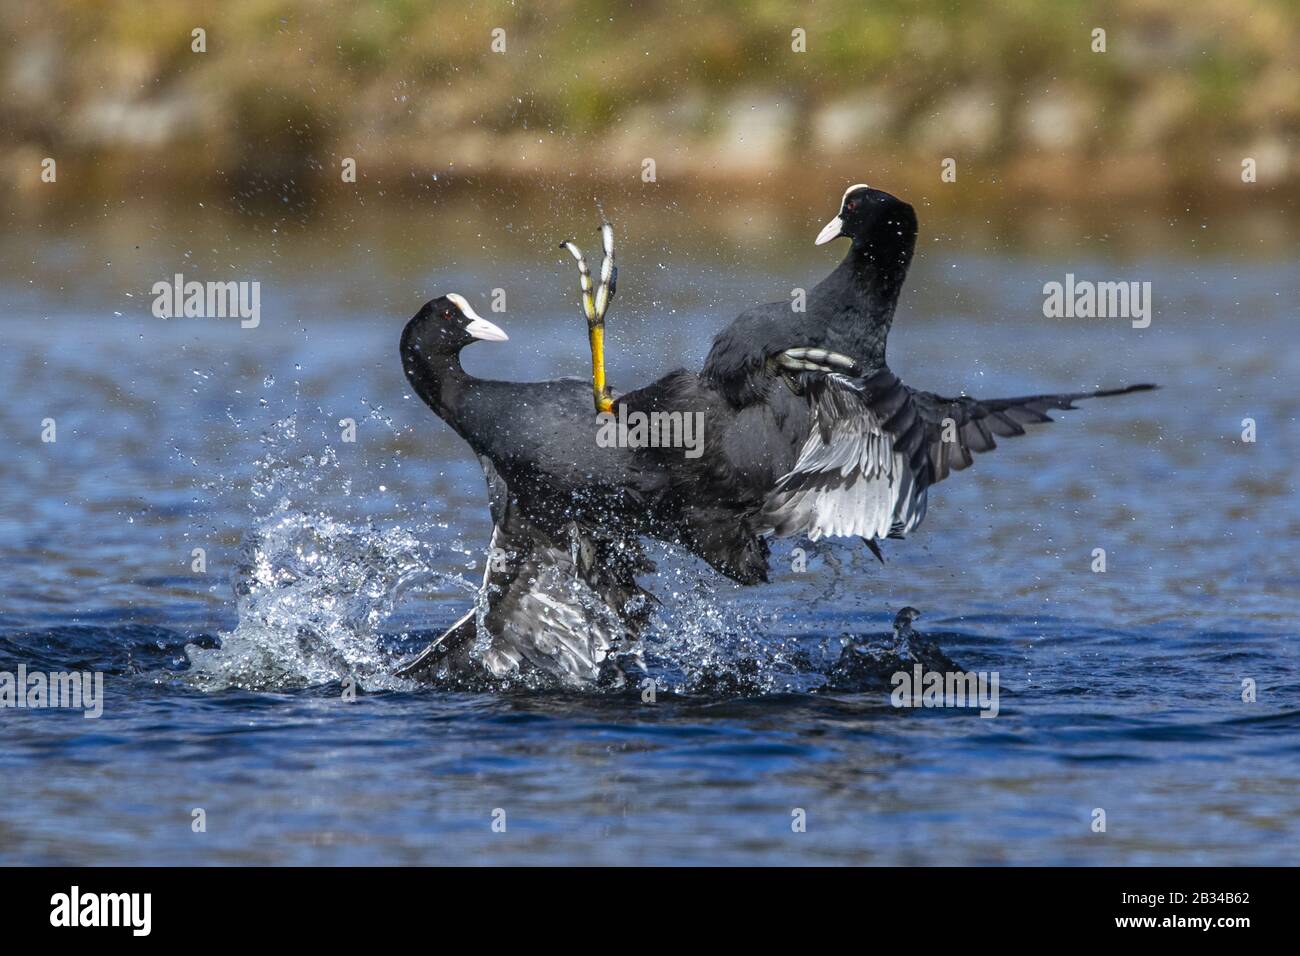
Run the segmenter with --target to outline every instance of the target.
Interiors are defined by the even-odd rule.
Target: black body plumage
[[[645,535],[684,547],[739,583],[767,580],[768,535],[861,537],[879,557],[876,540],[909,534],[924,519],[930,487],[1031,423],[1051,421],[1049,409],[1070,409],[1077,400],[1146,390],[1148,386],[987,400],[944,397],[904,385],[885,362],[888,336],[918,235],[913,207],[884,192],[851,186],[818,242],[847,235],[852,246],[840,266],[808,292],[803,312],[782,301],[747,310],[716,337],[700,373],[680,369],[614,400],[618,412],[699,416],[703,420],[701,453],[693,457],[679,448],[600,444],[588,384],[575,379],[520,384],[476,379],[463,372],[457,355],[472,338],[456,332],[456,312],[441,299],[428,304],[404,329],[401,349],[405,373],[418,395],[465,439],[479,457],[488,481],[496,544],[508,544],[519,557],[513,568],[485,575],[486,621],[495,641],[485,659],[493,672],[532,663],[575,681],[597,680],[645,624],[650,599],[634,577],[650,569],[637,540]],[[425,672],[454,657],[476,629],[468,614],[403,672]]]

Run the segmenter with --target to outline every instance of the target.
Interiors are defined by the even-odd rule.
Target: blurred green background
[[[1020,195],[1057,201],[1223,190],[1225,199],[1243,191],[1241,159],[1257,160],[1259,188],[1293,190],[1300,176],[1292,151],[1300,118],[1300,21],[1295,0],[1134,0],[1094,3],[1024,0],[985,4],[930,0],[831,0],[810,4],[724,0],[706,5],[598,0],[511,3],[138,0],[7,0],[0,9],[0,164],[19,192],[40,192],[40,159],[57,158],[61,178],[107,194],[150,188],[239,191],[253,185],[325,196],[338,185],[343,158],[356,158],[359,183],[395,190],[434,179],[456,184],[534,177],[641,183],[643,159],[654,158],[658,184],[689,188],[781,182],[784,189],[871,177],[899,189],[937,190],[942,159],[956,159],[959,183],[970,189],[1014,180]],[[191,52],[191,30],[206,30],[206,53]],[[1095,28],[1106,30],[1106,53],[1092,52]],[[806,31],[806,53],[791,50],[795,29]],[[496,28],[505,30],[505,53],[490,49]]]

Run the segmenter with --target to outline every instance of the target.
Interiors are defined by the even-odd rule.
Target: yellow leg
[[[606,383],[604,344],[604,318],[615,289],[615,271],[613,257],[613,240],[612,229],[606,222],[601,229],[604,256],[599,283],[594,289],[588,265],[580,249],[571,241],[561,242],[561,247],[567,249],[577,262],[579,272],[581,300],[585,317],[588,322],[592,364],[593,397],[597,413],[612,411],[612,395]]]
[[[590,324],[589,329],[589,337],[592,356],[592,367],[593,393],[596,410],[600,412],[611,412],[613,407],[609,391],[606,385],[606,379],[604,355],[604,328],[603,323],[597,324]]]

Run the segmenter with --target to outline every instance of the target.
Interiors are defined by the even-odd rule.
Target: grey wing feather
[[[484,578],[476,606],[396,673],[400,676],[431,679],[441,673],[484,671],[499,679],[521,672],[537,672],[562,684],[579,685],[600,679],[612,654],[635,658],[640,652],[636,642],[651,610],[650,596],[635,583],[635,574],[653,569],[634,540],[607,541],[569,522],[558,536],[541,528],[510,506],[508,487],[489,461],[483,460],[494,524]]]
[[[772,532],[778,536],[805,534],[814,541],[824,536],[875,539],[904,534],[916,527],[924,517],[928,497],[909,466],[908,456],[899,448],[899,437],[885,426],[890,422],[910,428],[911,416],[900,417],[904,407],[891,398],[876,408],[866,401],[859,381],[835,374],[817,378],[807,392],[813,411],[810,431],[792,470],[780,479],[764,504],[763,516]]]
[[[1146,390],[1155,386],[1141,385],[1118,389],[985,400],[966,397],[948,398],[906,387],[886,366],[875,373],[856,379],[837,374],[807,377],[806,392],[812,407],[813,426],[793,469],[782,477],[762,510],[774,534],[806,534],[814,540],[822,536],[901,537],[916,528],[925,516],[929,486],[972,464],[973,455],[996,448],[996,438],[1025,434],[1024,425],[1052,421],[1048,409],[1072,410],[1074,401]]]

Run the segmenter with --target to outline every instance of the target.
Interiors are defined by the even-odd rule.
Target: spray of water
[[[428,548],[419,536],[403,528],[350,527],[327,516],[294,510],[286,500],[283,507],[265,517],[246,536],[236,584],[238,623],[233,631],[221,634],[220,649],[187,648],[191,663],[190,679],[205,690],[232,686],[260,689],[288,688],[350,679],[366,690],[409,686],[390,676],[393,659],[378,648],[379,629],[403,594],[417,590],[461,585],[461,579],[433,570]]]
[[[238,616],[235,628],[220,634],[220,648],[186,647],[191,666],[185,677],[195,688],[276,690],[350,682],[360,690],[411,689],[414,684],[391,675],[397,662],[383,644],[393,630],[394,613],[419,600],[458,595],[453,617],[477,602],[474,552],[456,539],[448,540],[446,526],[426,516],[382,526],[350,515],[339,503],[353,499],[351,478],[329,446],[319,454],[302,454],[296,415],[274,422],[261,438],[263,448],[250,489],[252,520],[243,540],[234,586]],[[735,601],[732,588],[695,563],[656,545],[658,571],[650,585],[662,602],[643,640],[646,674],[634,676],[633,687],[651,677],[664,692],[724,696],[812,690],[823,684],[847,639],[817,645],[788,633],[789,621],[772,603]],[[522,675],[520,680],[484,681],[481,673],[466,683],[458,677],[449,686],[531,687],[538,675]],[[487,634],[480,633],[472,654],[487,652]],[[332,502],[330,513],[321,509],[320,502]]]
[[[451,546],[435,545],[441,529],[428,519],[382,527],[370,522],[341,519],[305,504],[350,497],[352,483],[330,447],[317,456],[298,454],[298,417],[290,416],[273,423],[262,437],[263,450],[251,488],[253,518],[243,540],[233,586],[238,617],[235,629],[220,634],[221,646],[212,650],[190,645],[188,680],[200,689],[281,689],[352,680],[359,689],[370,690],[411,686],[391,675],[394,659],[379,646],[380,629],[403,597],[440,592],[472,592],[473,585],[458,574],[445,572]]]

